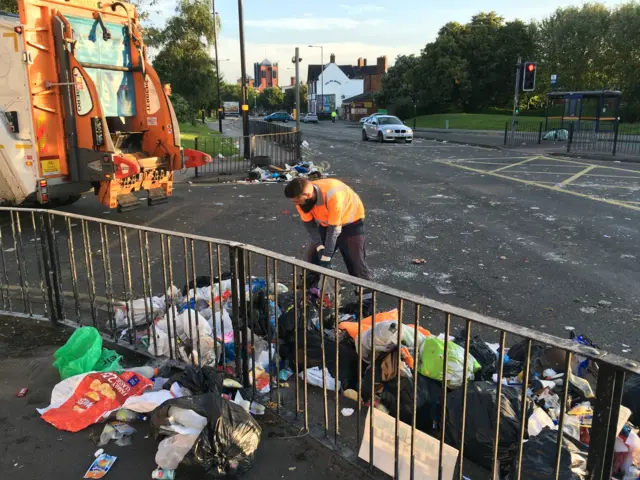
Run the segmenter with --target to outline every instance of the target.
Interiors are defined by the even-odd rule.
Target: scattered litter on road
[[[574,331],[575,329],[575,327],[571,326],[565,326],[564,329],[568,331]]]
[[[600,300],[598,303],[599,306],[608,307],[612,305],[612,302],[604,300]]]
[[[341,411],[342,415],[346,417],[348,417],[352,415],[355,411],[353,408],[343,408]]]
[[[596,312],[598,310],[594,307],[582,307],[581,306],[580,311],[587,314],[592,314]]]
[[[99,449],[94,453],[94,457],[96,458],[103,454],[104,453],[104,449],[101,448]]]
[[[26,388],[19,389],[21,390],[16,394],[16,397],[22,397],[26,396],[27,392],[28,392],[28,388],[24,387]]]
[[[275,166],[261,167],[255,167],[250,171],[247,179],[242,183],[267,183],[286,182],[296,177],[303,177],[313,179],[318,179],[325,176],[325,167],[316,165],[311,161],[301,161],[294,166],[286,165],[284,168]]]
[[[89,468],[85,474],[83,478],[86,479],[100,479],[106,476],[109,471],[117,459],[117,457],[113,456],[104,453],[97,457],[94,461]]]
[[[421,265],[426,263],[426,260],[422,258],[418,258],[420,259],[414,259],[413,258],[412,263],[417,265]]]

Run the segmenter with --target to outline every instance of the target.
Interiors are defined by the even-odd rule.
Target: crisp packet
[[[83,478],[88,479],[100,479],[104,477],[108,472],[118,457],[113,456],[103,453],[95,459],[88,470]]]

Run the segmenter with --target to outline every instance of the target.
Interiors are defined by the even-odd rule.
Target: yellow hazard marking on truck
[[[53,159],[51,160],[41,160],[41,166],[42,174],[55,174],[60,173],[60,159]]]
[[[9,32],[7,33],[3,33],[3,37],[7,38],[12,37],[13,37],[14,43],[14,51],[17,52],[19,51],[18,41],[18,37],[17,33],[13,32]]]
[[[30,149],[32,148],[32,144],[21,144],[17,143],[19,144],[15,144],[16,149]]]

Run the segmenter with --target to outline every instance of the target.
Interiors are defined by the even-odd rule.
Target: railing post
[[[573,141],[574,129],[574,124],[570,122],[569,127],[568,139],[567,148],[567,152],[568,154],[571,150],[571,146]]]
[[[541,144],[542,136],[543,127],[542,126],[542,122],[541,120],[539,124],[538,139],[538,144]]]
[[[504,146],[508,145],[507,144],[508,128],[509,122],[505,122],[504,140]]]
[[[614,135],[613,146],[612,155],[615,156],[617,149],[617,145],[619,130],[619,122],[615,120],[614,129]]]
[[[298,161],[302,160],[302,148],[301,150],[302,136],[301,131],[297,131],[295,135],[295,143],[296,161]]]
[[[249,386],[248,350],[249,346],[248,321],[247,296],[246,285],[248,284],[246,276],[246,268],[245,264],[246,258],[246,252],[242,249],[236,249],[237,254],[239,281],[239,319],[241,320],[242,336],[242,343],[241,347],[242,351],[242,382],[245,386]],[[236,339],[236,346],[239,342]],[[252,295],[250,291],[248,295]]]
[[[194,150],[198,150],[198,137],[195,137],[194,142]],[[195,176],[197,179],[198,175],[198,167],[196,166],[194,170],[195,170]]]
[[[237,247],[229,247],[229,256],[231,276],[232,317],[232,322],[234,334],[234,350],[235,356],[236,378],[240,377],[242,368],[240,356],[240,310],[240,294],[239,290],[244,290],[246,284],[240,284],[240,281],[238,267],[238,251]]]
[[[602,361],[599,366],[592,426],[590,430],[590,440],[589,453],[587,461],[587,479],[606,479],[611,478],[618,420],[623,391],[625,373]]]
[[[43,274],[46,286],[48,307],[51,324],[56,325],[58,321],[64,318],[59,279],[59,273],[57,269],[59,262],[56,261],[54,244],[53,227],[49,213],[40,213],[40,233],[41,249],[43,257]]]

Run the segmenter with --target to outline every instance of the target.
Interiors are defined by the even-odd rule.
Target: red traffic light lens
[[[530,72],[534,70],[535,68],[536,67],[532,64],[529,64],[527,68],[528,68],[528,72],[529,70]]]

